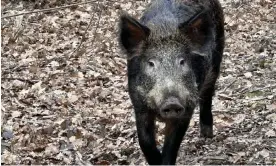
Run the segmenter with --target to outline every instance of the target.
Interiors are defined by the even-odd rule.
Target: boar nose
[[[173,97],[166,99],[165,101],[161,106],[160,111],[162,116],[167,117],[174,117],[179,116],[177,115],[184,111],[184,107],[182,106],[177,98]]]

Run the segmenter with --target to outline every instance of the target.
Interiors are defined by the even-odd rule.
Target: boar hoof
[[[213,136],[213,130],[212,126],[209,126],[201,124],[200,127],[200,136],[203,137],[208,138],[212,138]]]

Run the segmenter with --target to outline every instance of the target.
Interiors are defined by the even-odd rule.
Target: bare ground
[[[104,0],[49,12],[43,12],[3,19],[1,23],[1,80],[1,164],[146,164],[137,142],[133,111],[127,92],[126,61],[118,48],[117,37],[118,13],[123,9],[135,17],[139,17],[148,1],[142,0],[134,1],[120,0],[112,1]],[[206,140],[199,137],[198,126],[198,112],[196,112],[179,151],[178,164],[276,164],[276,23],[275,19],[276,11],[276,1],[270,0],[221,0],[225,13],[225,26],[227,35],[226,46],[221,72],[213,105],[215,138]],[[55,7],[82,2],[78,0],[48,0],[30,0],[14,1],[2,0],[1,9],[2,16],[9,15],[25,11],[30,11]],[[162,145],[163,136],[159,135],[156,140]],[[162,131],[163,124],[158,124]]]

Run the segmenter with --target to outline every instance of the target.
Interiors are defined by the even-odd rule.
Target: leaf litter
[[[8,19],[2,19],[1,75],[1,114],[1,148],[1,164],[95,164],[99,165],[112,164],[146,164],[145,160],[138,144],[133,109],[128,94],[126,72],[126,59],[118,47],[117,37],[118,31],[118,17],[121,10],[128,11],[132,16],[140,17],[148,1],[105,0],[100,2],[81,5],[51,12],[42,12],[19,16]],[[177,164],[276,164],[276,101],[276,26],[275,18],[276,2],[269,0],[246,1],[236,0],[221,0],[225,15],[226,46],[219,80],[213,106],[215,138],[211,139],[205,139],[199,137],[199,115],[197,110],[180,147]],[[2,0],[1,5],[2,15],[6,15],[67,5],[74,3],[85,2],[80,0],[68,1],[44,0],[32,1],[28,0],[16,1]],[[164,138],[161,134],[165,124],[157,123],[159,135],[156,139],[160,148]],[[89,24],[91,16],[93,20],[79,50],[72,54],[82,41],[82,37]]]

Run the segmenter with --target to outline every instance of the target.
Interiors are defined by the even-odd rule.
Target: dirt
[[[138,145],[133,108],[128,96],[126,70],[126,59],[118,47],[118,16],[122,9],[138,19],[149,1],[139,0],[130,2],[126,0],[104,0],[48,11],[44,11],[1,19],[1,159],[1,164],[95,164],[99,165],[112,164],[147,164]],[[199,137],[198,111],[195,112],[193,119],[181,145],[178,155],[177,164],[276,164],[276,18],[276,1],[270,0],[221,0],[225,15],[226,44],[220,77],[217,83],[217,89],[213,104],[215,137],[211,139],[204,139]],[[27,0],[15,1],[1,0],[1,11],[2,17],[19,13],[58,7],[83,2],[79,0],[48,0]],[[162,146],[163,136],[159,134],[157,140]],[[158,123],[159,131],[165,125]]]

